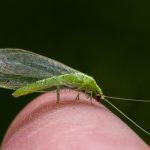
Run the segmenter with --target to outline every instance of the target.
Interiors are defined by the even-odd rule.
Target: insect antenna
[[[115,97],[107,96],[103,96],[106,98],[113,99],[126,101],[130,101],[143,102],[150,103],[150,100],[138,99],[133,99],[125,98]]]
[[[145,133],[150,136],[150,132],[146,131],[145,129],[140,126],[126,115],[119,109],[113,104],[111,102],[104,98],[105,97],[106,97],[105,95],[102,99],[110,105],[115,109],[128,120],[132,123],[138,128]]]

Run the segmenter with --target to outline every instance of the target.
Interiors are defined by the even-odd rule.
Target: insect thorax
[[[82,81],[79,88],[82,88],[80,89],[88,93],[92,93],[93,97],[94,97],[98,94],[102,96],[103,94],[101,90],[95,81],[93,77],[87,75],[82,73],[76,73],[77,78],[78,78]]]

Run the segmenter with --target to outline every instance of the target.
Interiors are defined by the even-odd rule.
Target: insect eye
[[[96,94],[96,98],[97,102],[100,102],[101,98],[101,95],[100,94]]]

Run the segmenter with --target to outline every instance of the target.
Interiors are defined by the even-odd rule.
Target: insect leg
[[[78,99],[78,102],[80,100],[79,95],[80,97],[80,92],[78,90],[78,93],[74,101],[74,105]]]
[[[90,99],[91,104],[93,104],[92,99],[92,93],[93,95],[92,91],[85,91],[87,99]]]
[[[92,91],[90,91],[90,101],[93,106],[92,97]]]
[[[58,107],[60,100],[60,89],[57,85],[56,95],[57,93],[56,97],[57,95],[57,99],[56,104]]]
[[[79,91],[76,97],[76,100],[80,100],[79,99],[80,92]]]

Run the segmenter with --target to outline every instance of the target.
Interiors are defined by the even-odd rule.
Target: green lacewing
[[[150,102],[150,101],[146,100],[127,99],[123,98],[114,97],[106,96],[103,93],[101,89],[97,84],[93,77],[90,76],[72,68],[65,65],[59,62],[41,55],[28,51],[20,49],[7,48],[3,49],[0,49],[0,86],[1,88],[12,89],[16,91],[12,94],[15,98],[21,96],[35,92],[44,92],[56,89],[57,99],[57,103],[59,103],[60,97],[59,89],[64,88],[74,89],[79,92],[78,93],[76,98],[79,99],[79,96],[80,92],[84,92],[87,95],[92,99],[93,97],[99,104],[101,100],[103,100],[109,104],[114,108],[137,127],[147,134],[150,135],[150,133],[144,129],[126,115],[119,109],[109,101],[106,98],[135,101],[142,102]]]

